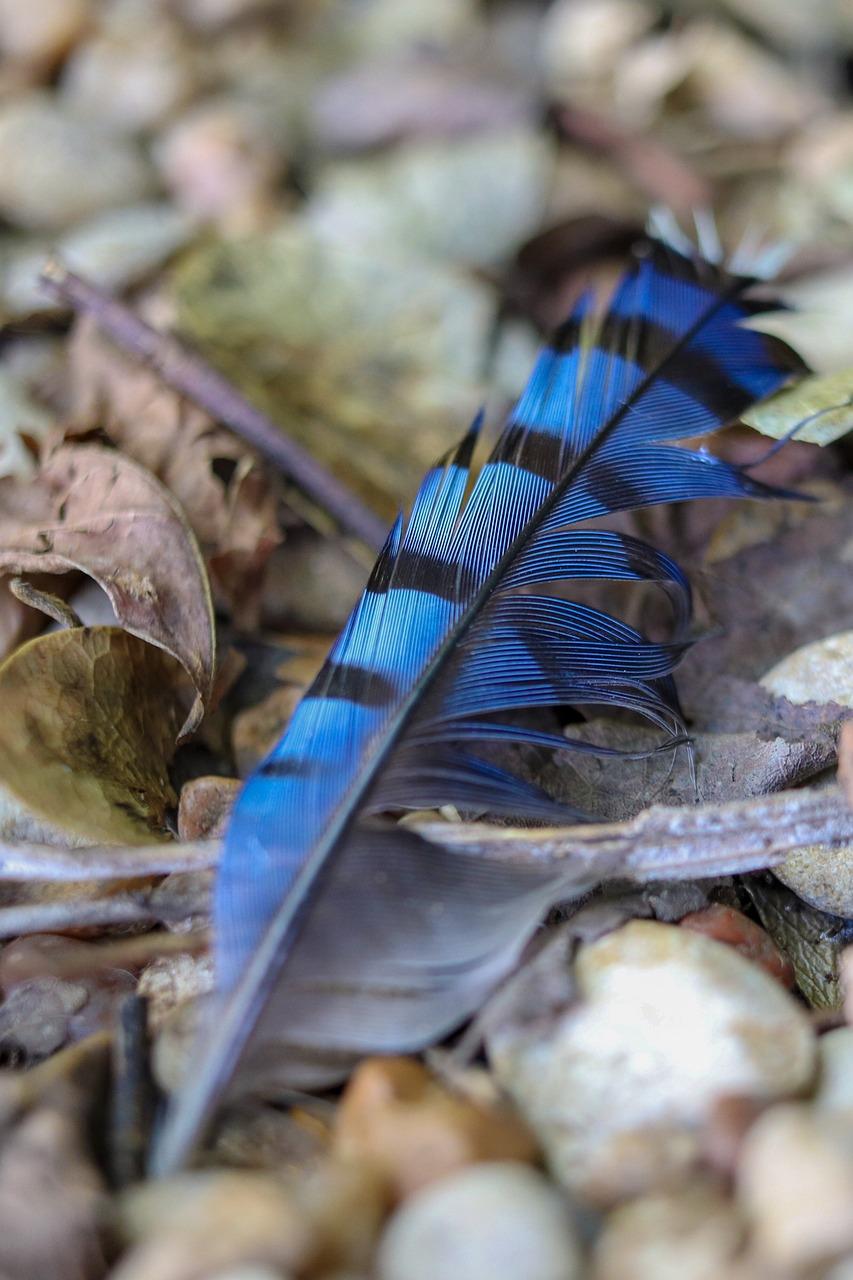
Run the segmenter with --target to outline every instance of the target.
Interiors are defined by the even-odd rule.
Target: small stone
[[[813,1104],[820,1110],[832,1113],[837,1112],[846,1113],[853,1121],[853,1027],[838,1027],[819,1037],[817,1042],[819,1059],[817,1089]]]
[[[22,1055],[25,1060],[36,1060],[47,1056],[63,1045],[69,1037],[71,1017],[85,1005],[89,994],[85,986],[50,977],[42,977],[23,982],[13,988],[0,1007],[0,1042],[7,1054]]]
[[[853,917],[853,845],[816,844],[798,848],[781,863],[773,868],[775,875],[804,901],[821,911],[845,918]]]
[[[553,1173],[570,1189],[595,1204],[610,1204],[627,1195],[673,1187],[699,1155],[699,1131],[719,1097],[736,1094],[762,1099],[783,1097],[809,1084],[814,1068],[814,1037],[806,1011],[767,973],[732,949],[690,930],[650,921],[635,920],[580,949],[574,972],[582,1000],[550,1019],[550,1025],[500,1026],[487,1041],[493,1069],[541,1141]]]
[[[824,703],[835,702],[843,706],[853,707],[853,631],[839,633],[801,647],[785,657],[763,676],[760,683],[774,694],[797,704],[811,702]]]
[[[176,122],[157,142],[154,155],[165,183],[182,209],[192,217],[205,220],[240,219],[247,228],[271,205],[271,195],[284,173],[285,161],[283,152],[268,124],[251,104],[222,100],[200,105]]]
[[[67,267],[111,291],[121,290],[141,281],[189,241],[194,228],[186,216],[166,203],[152,202],[104,212],[69,231],[52,245],[51,251]],[[11,257],[3,274],[2,291],[4,305],[12,315],[60,314],[63,305],[47,293],[40,282],[40,274],[49,255],[45,248],[28,249]]]
[[[741,1245],[744,1229],[734,1206],[715,1186],[699,1182],[669,1195],[642,1197],[609,1213],[595,1248],[591,1280],[717,1280],[730,1274],[730,1268]]]
[[[4,57],[48,72],[62,57],[81,35],[91,17],[92,7],[90,0],[0,0],[0,60]]]
[[[751,1225],[751,1242],[758,1256],[771,1267],[799,1272],[831,1262],[853,1247],[853,1121],[842,1122],[837,1114],[828,1115],[802,1103],[772,1107],[751,1128],[744,1145],[737,1179],[738,1199]]]
[[[62,100],[73,113],[95,119],[106,116],[110,129],[132,133],[153,129],[162,124],[192,96],[198,83],[194,51],[175,25],[158,17],[149,5],[141,5],[135,14],[128,6],[116,13],[107,28],[78,46],[64,68],[60,88]]]
[[[508,1107],[482,1105],[448,1092],[413,1058],[376,1058],[363,1062],[352,1077],[336,1112],[335,1149],[342,1157],[373,1165],[385,1175],[396,1196],[401,1199],[463,1167],[479,1162],[503,1160],[535,1161],[537,1152],[535,1141],[519,1117]]]
[[[241,778],[245,778],[273,747],[278,740],[305,691],[301,685],[287,684],[275,689],[259,703],[237,714],[232,724],[232,750],[236,767]]]
[[[211,957],[180,954],[173,956],[160,957],[146,966],[139,978],[137,994],[146,997],[149,1002],[148,1018],[152,1030],[157,1030],[176,1008],[210,991],[213,986],[213,962]]]
[[[17,225],[34,230],[56,231],[105,209],[141,199],[147,194],[152,176],[140,153],[131,146],[116,139],[100,122],[76,119],[48,93],[35,93],[7,102],[0,107],[0,214]]]
[[[108,1268],[104,1227],[109,1209],[108,1200],[100,1177],[90,1160],[77,1125],[70,1116],[46,1106],[29,1114],[5,1136],[0,1154],[0,1275],[11,1280],[58,1280],[63,1276],[79,1280],[100,1280]]]
[[[286,1188],[267,1175],[245,1172],[209,1171],[140,1185],[124,1195],[118,1205],[122,1229],[134,1245],[111,1273],[111,1280],[196,1280],[234,1266],[249,1263],[285,1269],[302,1269],[315,1249],[312,1227],[296,1206]]]
[[[242,784],[238,779],[215,776],[203,776],[187,782],[181,790],[178,814],[178,834],[182,841],[217,838],[223,834],[236,798]]]
[[[853,630],[833,635],[795,650],[765,674],[760,682],[773,693],[795,703],[830,702],[853,707]],[[853,847],[817,844],[797,849],[774,871],[777,877],[805,901],[819,910],[847,918],[853,915]]]
[[[794,970],[792,964],[763,928],[738,910],[720,903],[713,903],[706,908],[683,916],[679,922],[682,927],[694,930],[734,948],[748,959],[758,964],[785,987],[790,989],[794,984]]]
[[[379,1245],[377,1269],[379,1280],[511,1280],[572,1280],[581,1275],[579,1251],[566,1204],[540,1173],[523,1165],[508,1162],[472,1166],[437,1182],[409,1199],[394,1215]]]
[[[158,1086],[166,1093],[175,1093],[187,1079],[196,1058],[203,1015],[203,1000],[189,1000],[175,1007],[164,1016],[154,1040],[151,1053],[151,1067],[153,1076]]]

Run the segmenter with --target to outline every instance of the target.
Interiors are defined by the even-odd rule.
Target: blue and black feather
[[[470,470],[479,419],[456,449],[427,474],[408,517],[394,524],[361,599],[278,744],[245,785],[230,824],[216,890],[215,925],[219,1011],[195,1077],[179,1100],[160,1143],[160,1166],[173,1167],[197,1140],[220,1096],[230,1087],[313,1086],[335,1080],[361,1053],[417,1050],[461,1023],[512,965],[545,909],[571,889],[561,868],[510,866],[440,849],[381,814],[444,804],[552,822],[571,818],[541,791],[478,753],[486,742],[520,742],[572,750],[560,735],[524,724],[518,710],[566,705],[629,708],[659,727],[663,747],[683,740],[685,731],[671,673],[686,649],[690,585],[673,560],[626,534],[579,526],[615,512],[702,497],[769,496],[774,492],[731,463],[680,442],[707,435],[774,391],[801,366],[784,344],[741,325],[757,308],[742,296],[751,282],[654,241],[645,245],[602,314],[585,296],[542,354],[491,455],[474,477]],[[565,583],[592,578],[656,583],[670,596],[673,636],[658,644],[604,612],[565,598]]]

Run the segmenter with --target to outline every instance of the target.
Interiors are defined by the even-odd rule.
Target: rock
[[[195,1061],[198,1049],[199,1037],[204,1025],[203,1018],[206,1011],[204,999],[192,999],[177,1005],[164,1014],[154,1040],[151,1055],[151,1070],[157,1085],[168,1094],[178,1090],[187,1077]]]
[[[697,1182],[669,1195],[642,1197],[616,1209],[608,1215],[594,1251],[591,1280],[717,1280],[731,1274],[730,1269],[741,1246],[744,1228],[735,1208],[715,1185]]]
[[[152,202],[100,213],[91,220],[73,228],[53,244],[51,251],[69,268],[112,291],[121,290],[142,280],[191,239],[194,229],[189,219],[169,204]],[[2,292],[4,306],[13,316],[60,313],[63,305],[47,294],[40,282],[40,273],[49,254],[45,247],[25,250],[12,256],[3,273]]]
[[[335,1121],[335,1149],[342,1157],[374,1166],[386,1177],[396,1197],[401,1199],[469,1164],[497,1160],[535,1161],[537,1148],[534,1140],[519,1117],[507,1107],[482,1105],[455,1095],[442,1086],[415,1060],[402,1058],[374,1059],[363,1062],[353,1076],[337,1109]]]
[[[542,136],[528,129],[513,128],[450,141],[409,143],[405,148],[367,160],[335,162],[324,171],[307,215],[311,226],[329,240],[380,252],[392,245],[411,253],[413,248],[433,258],[450,259],[482,267],[499,265],[539,224],[553,156]]]
[[[803,646],[785,657],[763,676],[760,683],[774,694],[799,704],[810,702],[824,703],[835,702],[843,706],[853,707],[853,630],[836,634]]]
[[[70,1035],[70,1018],[84,1006],[88,998],[87,988],[83,984],[66,982],[53,977],[41,977],[22,982],[11,990],[0,1008],[0,1045],[4,1054],[30,1061],[45,1057],[63,1045]]]
[[[309,1222],[315,1239],[315,1265],[331,1268],[369,1270],[381,1225],[388,1208],[387,1186],[382,1176],[368,1166],[331,1159],[300,1171],[293,1184],[293,1195],[303,1220]]]
[[[151,174],[141,155],[132,146],[116,139],[100,122],[76,119],[47,93],[35,93],[4,103],[0,109],[0,214],[21,227],[54,232],[108,208],[144,198],[150,189]]]
[[[215,776],[203,776],[191,780],[185,784],[180,793],[178,816],[178,834],[182,841],[217,838],[223,834],[242,783],[237,779]]]
[[[4,1139],[0,1157],[0,1274],[9,1280],[55,1280],[59,1277],[73,1277],[77,1280],[100,1280],[107,1270],[104,1228],[109,1204],[100,1178],[84,1151],[77,1128],[68,1116],[45,1106],[25,1117]]]
[[[380,1242],[377,1271],[380,1280],[520,1280],[573,1280],[581,1274],[579,1251],[565,1203],[540,1174],[526,1166],[509,1163],[480,1164],[457,1172],[413,1196],[395,1213]]]
[[[774,694],[783,696],[793,703],[832,702],[853,708],[853,630],[830,636],[795,650],[765,674],[760,682]],[[799,848],[774,870],[775,874],[798,895],[817,909],[846,918],[853,915],[853,846],[818,845]]]
[[[769,1267],[798,1273],[830,1262],[853,1248],[853,1120],[842,1122],[837,1114],[829,1115],[801,1103],[772,1107],[752,1127],[745,1142],[737,1178],[738,1199],[751,1226],[752,1247]]]
[[[26,4],[18,0],[0,0],[0,59],[5,58],[33,67],[40,71],[49,71],[82,34],[92,15],[92,5],[89,0],[27,0]]]
[[[149,1002],[148,1018],[152,1030],[156,1030],[163,1024],[174,1009],[210,991],[213,986],[213,961],[209,955],[198,956],[181,954],[173,956],[164,956],[151,962],[141,973],[136,994],[146,997]]]
[[[814,1071],[814,1038],[806,1011],[765,971],[729,948],[689,930],[645,920],[635,920],[580,949],[574,972],[582,1000],[531,1026],[504,1024],[488,1037],[489,1055],[496,1074],[538,1136],[554,1173],[567,1187],[591,1202],[608,1205],[624,1196],[674,1186],[698,1155],[698,1130],[720,1096],[739,1094],[761,1099],[783,1097],[807,1085]]]
[[[794,986],[794,970],[792,964],[763,928],[740,911],[720,903],[713,903],[703,910],[692,912],[682,917],[679,922],[682,927],[692,929],[709,937],[733,947],[748,959],[759,965],[786,988]]]
[[[236,767],[241,778],[245,778],[272,748],[278,740],[305,691],[303,687],[293,684],[286,684],[275,689],[259,703],[237,714],[232,724],[232,750]]]
[[[142,1184],[125,1194],[118,1205],[122,1230],[133,1246],[111,1273],[112,1280],[196,1280],[242,1264],[255,1264],[288,1270],[302,1269],[315,1250],[312,1228],[284,1186],[264,1174],[211,1171]]]
[[[126,6],[117,8],[102,30],[78,46],[64,67],[60,87],[61,100],[73,113],[95,119],[106,118],[110,129],[132,133],[154,129],[165,121],[187,101],[197,89],[198,81],[195,51],[176,25],[163,19],[150,5]]]
[[[272,128],[252,104],[223,99],[202,104],[177,121],[157,142],[154,155],[164,182],[182,209],[192,217],[204,220],[240,220],[242,230],[251,226],[271,209],[273,191],[283,176],[285,168],[284,152]]]
[[[853,917],[853,845],[838,845],[816,844],[796,849],[780,864],[773,868],[775,875],[801,898],[820,911],[845,918]]]
[[[819,1037],[817,1042],[819,1061],[817,1088],[813,1104],[820,1110],[830,1113],[843,1112],[853,1120],[853,1027],[838,1027]]]

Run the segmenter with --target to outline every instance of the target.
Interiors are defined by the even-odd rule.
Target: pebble
[[[819,1065],[817,1091],[814,1100],[815,1106],[821,1111],[847,1113],[853,1120],[853,1027],[837,1027],[818,1038]]]
[[[853,630],[830,636],[797,649],[778,663],[762,678],[761,683],[772,692],[798,704],[810,702],[835,702],[843,706],[853,707]],[[853,915],[853,845],[837,845],[815,844],[797,849],[773,871],[778,878],[808,903],[820,910],[847,918]]]
[[[795,978],[793,965],[762,926],[747,917],[743,912],[720,903],[713,903],[704,909],[684,915],[679,922],[682,927],[692,929],[734,948],[748,959],[758,964],[785,987],[792,988]]]
[[[184,105],[196,90],[198,82],[195,52],[173,24],[158,17],[150,5],[142,5],[135,14],[127,7],[113,15],[106,28],[78,46],[64,67],[60,87],[61,99],[72,112],[95,119],[107,116],[111,130],[134,133],[157,128]],[[108,112],[103,111],[105,102],[109,104]]]
[[[0,56],[43,70],[50,70],[82,34],[91,16],[92,5],[89,0],[0,0]]]
[[[737,1178],[738,1199],[750,1223],[752,1248],[769,1267],[798,1273],[834,1260],[853,1248],[853,1121],[842,1122],[837,1114],[827,1115],[805,1104],[790,1104],[773,1107],[757,1120],[745,1140]]]
[[[820,911],[846,918],[853,916],[853,845],[814,844],[798,848],[780,864],[773,868],[775,875],[801,898]]]
[[[217,838],[223,835],[241,785],[240,780],[219,776],[202,776],[190,780],[181,789],[178,812],[178,834],[182,841]]]
[[[797,704],[835,702],[843,706],[853,707],[853,630],[830,636],[803,646],[785,657],[763,676],[760,683],[774,694]]]
[[[216,100],[199,105],[172,125],[156,142],[154,154],[164,182],[182,209],[192,217],[204,220],[242,219],[247,228],[270,207],[272,193],[285,171],[285,158],[272,129],[251,104],[230,100]]]
[[[744,1229],[735,1208],[715,1185],[698,1182],[672,1194],[642,1197],[616,1209],[607,1217],[602,1234],[596,1243],[590,1280],[717,1280],[730,1274],[730,1268],[741,1245]]]
[[[193,224],[184,214],[165,202],[148,202],[119,209],[110,209],[71,229],[51,246],[51,251],[68,267],[112,292],[138,283],[189,242],[194,233]],[[27,247],[10,256],[2,276],[2,295],[4,306],[13,315],[55,314],[62,311],[62,303],[47,294],[38,279],[49,252],[44,247]]]
[[[196,1280],[240,1264],[257,1264],[275,1268],[301,1270],[315,1250],[313,1229],[284,1186],[267,1175],[244,1172],[209,1171],[141,1184],[124,1195],[119,1203],[119,1217],[123,1233],[134,1245],[111,1273],[111,1280]]]
[[[145,198],[152,182],[151,173],[142,156],[134,147],[115,138],[100,122],[75,118],[48,93],[37,92],[5,103],[0,108],[0,214],[24,229],[54,232],[106,209]]]
[[[380,1280],[514,1280],[573,1280],[581,1274],[580,1255],[566,1204],[540,1173],[523,1165],[508,1162],[476,1165],[458,1172],[434,1184],[412,1197],[395,1213],[379,1245],[377,1273]]]
[[[231,744],[235,765],[240,778],[245,778],[267,754],[277,742],[305,691],[302,686],[295,684],[285,684],[274,689],[258,703],[238,713],[233,719]]]
[[[382,1171],[397,1198],[403,1198],[465,1166],[479,1162],[503,1160],[535,1161],[537,1150],[535,1141],[519,1117],[507,1106],[480,1104],[449,1092],[412,1058],[375,1058],[361,1064],[348,1085],[335,1115],[335,1149],[340,1156],[371,1165]]]
[[[645,920],[636,920],[581,948],[574,972],[582,1002],[553,1017],[548,1027],[498,1026],[489,1037],[489,1052],[494,1071],[540,1139],[554,1174],[564,1185],[592,1203],[609,1204],[622,1197],[675,1186],[698,1155],[699,1130],[721,1096],[736,1094],[766,1099],[781,1098],[809,1084],[815,1067],[814,1037],[806,1011],[771,976],[731,948],[687,929]]]

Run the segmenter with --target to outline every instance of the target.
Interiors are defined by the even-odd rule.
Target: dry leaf
[[[144,843],[166,835],[166,814],[177,802],[167,774],[177,731],[185,715],[186,681],[178,661],[118,627],[72,628],[40,636],[20,648],[0,668],[0,784],[23,809],[60,829],[94,841]]]
[[[0,570],[9,573],[63,573],[77,569],[93,578],[107,594],[119,622],[131,633],[172,654],[187,671],[196,689],[196,699],[179,733],[183,737],[195,729],[210,697],[215,663],[214,618],[206,574],[196,541],[176,500],[153,476],[121,455],[95,446],[63,446],[47,459],[33,484],[25,486],[12,480],[0,480]]]
[[[853,429],[853,369],[848,368],[835,373],[808,377],[764,401],[743,415],[743,421],[763,434],[781,440],[797,427],[796,440],[826,446]]]
[[[76,431],[102,428],[123,452],[155,474],[177,498],[210,564],[214,586],[240,626],[255,626],[260,594],[260,577],[270,551],[282,540],[277,517],[277,489],[243,442],[226,430],[218,428],[205,413],[185,401],[162,382],[156,372],[130,360],[99,334],[92,319],[85,317],[77,321],[70,340],[71,402]]]

